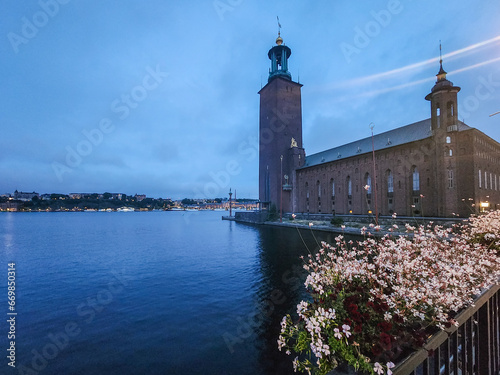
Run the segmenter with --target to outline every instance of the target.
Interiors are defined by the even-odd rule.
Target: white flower
[[[337,339],[341,339],[342,337],[342,332],[341,334],[338,328],[335,328],[334,331],[335,332],[334,335]]]
[[[347,338],[351,336],[350,327],[349,325],[344,324],[342,327],[343,331],[345,334]]]
[[[377,361],[374,365],[374,372],[380,375],[384,374],[384,370],[382,366],[383,365],[380,365]]]
[[[387,368],[387,375],[392,375],[392,371],[390,369],[395,367],[395,364],[391,362],[387,362],[386,364]]]
[[[293,364],[294,372],[297,372],[299,363],[298,361],[298,357],[297,357],[293,360]]]

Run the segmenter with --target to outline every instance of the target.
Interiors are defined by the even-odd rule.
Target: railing
[[[464,375],[487,375],[500,374],[500,286],[496,285],[483,293],[476,301],[474,305],[460,313],[456,319],[459,323],[458,327],[453,326],[432,336],[423,348],[409,356],[393,370],[393,375],[439,375],[443,374]]]

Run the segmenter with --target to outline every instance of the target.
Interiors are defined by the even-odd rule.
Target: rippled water
[[[0,281],[0,313],[4,317],[0,326],[0,348],[5,352],[9,346],[7,338],[7,262],[15,261],[17,274],[16,371],[11,370],[4,355],[0,363],[0,373],[16,373],[20,370],[41,374],[285,374],[292,373],[291,358],[278,351],[276,343],[281,317],[292,310],[303,296],[304,275],[299,257],[317,248],[316,239],[306,230],[245,225],[221,220],[221,212],[131,212],[127,213],[81,212],[77,213],[0,213]],[[332,236],[321,235],[317,240],[333,240]]]

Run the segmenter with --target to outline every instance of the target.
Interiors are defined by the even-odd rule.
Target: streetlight
[[[281,155],[280,158],[280,223],[282,223],[282,201],[283,183],[283,179],[282,175],[283,175],[282,171],[282,167],[283,155]]]
[[[372,141],[372,149],[373,169],[373,181],[372,183],[373,187],[373,191],[375,203],[375,223],[378,227],[378,214],[377,195],[377,191],[376,186],[377,188],[376,177],[375,156],[374,142],[374,138],[373,131],[374,125],[371,121],[370,125]]]

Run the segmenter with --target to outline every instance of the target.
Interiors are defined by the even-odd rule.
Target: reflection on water
[[[334,235],[319,233],[315,239],[310,230],[247,225],[221,220],[218,212],[185,213],[181,212],[113,213],[28,213],[0,214],[0,267],[14,260],[17,268],[18,314],[16,349],[17,363],[42,375],[47,374],[235,374],[264,375],[292,373],[291,357],[279,352],[276,343],[283,315],[294,312],[296,304],[306,296],[303,284],[305,277],[300,256],[317,250],[317,241],[333,242]],[[67,324],[75,324],[79,330],[62,349],[52,352],[53,338],[65,331]],[[0,283],[0,306],[7,306],[5,284]],[[0,335],[0,347],[7,347],[7,335]]]

